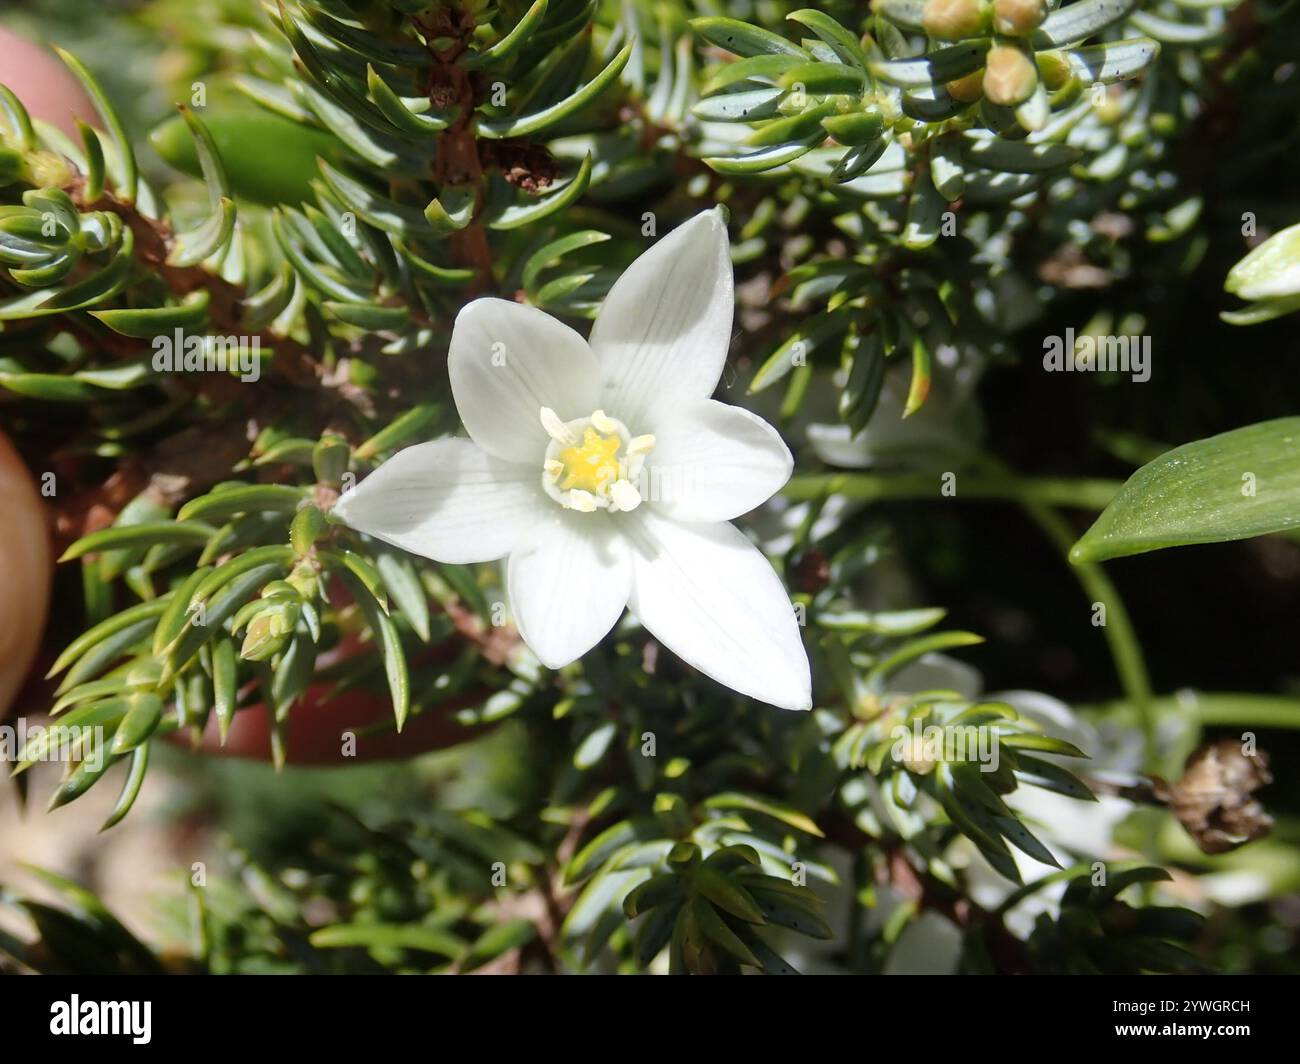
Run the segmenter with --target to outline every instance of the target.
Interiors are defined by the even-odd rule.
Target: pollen
[[[564,469],[559,485],[561,490],[579,489],[594,494],[603,494],[619,478],[620,466],[618,457],[621,441],[617,435],[604,436],[593,426],[587,426],[581,444],[568,447],[560,451],[558,458]]]

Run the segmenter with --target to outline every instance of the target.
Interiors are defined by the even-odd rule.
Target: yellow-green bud
[[[1017,47],[1006,45],[996,45],[988,51],[982,83],[984,94],[991,103],[1004,106],[1016,106],[1028,99],[1033,93],[1037,84],[1037,69],[1032,59]]]
[[[1069,62],[1058,52],[1041,52],[1036,54],[1035,58],[1040,77],[1046,89],[1050,92],[1054,92],[1066,86],[1075,77]]]
[[[932,758],[932,752],[927,750],[925,741],[919,736],[909,734],[899,740],[896,746],[896,754],[910,772],[919,775],[927,775],[936,769],[938,762]]]
[[[292,633],[300,611],[296,603],[274,604],[258,614],[249,622],[240,652],[241,659],[252,661],[264,661],[271,657],[286,645]]]
[[[982,35],[986,30],[988,22],[988,8],[984,0],[926,0],[922,12],[922,26],[930,37],[943,40],[959,40]]]
[[[75,174],[60,157],[48,151],[39,150],[28,153],[27,162],[31,183],[38,187],[61,186],[68,183]]]
[[[1029,35],[1042,24],[1048,13],[1047,0],[993,0],[993,27],[1000,34],[1020,37]]]
[[[963,103],[971,103],[980,99],[983,94],[983,71],[977,71],[958,79],[948,82],[945,87],[948,93],[953,99]]]

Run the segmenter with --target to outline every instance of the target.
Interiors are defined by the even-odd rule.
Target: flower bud
[[[1294,225],[1275,234],[1260,244],[1232,268],[1226,279],[1225,289],[1243,299],[1254,300],[1294,296],[1300,293],[1300,225]]]
[[[991,103],[1004,106],[1015,106],[1027,100],[1033,93],[1037,84],[1037,70],[1033,60],[1020,49],[1009,45],[996,45],[989,50],[982,82],[984,94]]]
[[[993,0],[993,27],[1000,34],[1020,37],[1027,36],[1040,26],[1047,16],[1048,10],[1046,0]]]
[[[1040,77],[1046,89],[1050,92],[1056,92],[1076,78],[1068,61],[1058,52],[1041,52],[1034,56]]]
[[[258,614],[249,622],[240,652],[241,659],[252,661],[263,661],[269,659],[286,645],[293,631],[301,610],[296,602],[274,603]]]
[[[981,0],[926,0],[922,13],[922,25],[926,33],[933,38],[944,40],[958,40],[979,36],[984,32],[987,25],[987,5]]]
[[[910,735],[900,740],[900,759],[909,771],[917,775],[928,775],[937,768],[938,762],[934,760],[931,752],[926,750],[926,742],[917,736]]]
[[[946,83],[945,87],[948,93],[953,99],[963,103],[975,102],[983,96],[983,71],[977,71],[959,79]]]

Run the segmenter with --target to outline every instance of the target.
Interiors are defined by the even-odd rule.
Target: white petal
[[[539,420],[542,407],[550,407],[565,421],[589,415],[599,404],[599,367],[593,352],[578,333],[538,309],[495,298],[482,298],[469,303],[457,316],[449,349],[448,372],[457,408],[471,438],[490,453],[507,460],[540,466],[549,440]]]
[[[730,341],[734,306],[733,277],[726,226],[718,210],[703,212],[667,235],[635,260],[612,287],[598,315],[591,334],[591,345],[600,362],[607,409],[637,433],[656,431],[644,426],[653,419],[654,408],[664,409],[682,400],[709,398],[720,377]]]
[[[789,479],[793,464],[790,452],[775,429],[750,411],[711,400],[686,403],[657,426],[656,445],[647,458],[642,482],[643,494],[664,514],[680,521],[725,522],[757,507],[778,491]]]
[[[729,524],[680,524],[643,509],[624,517],[634,542],[631,610],[658,640],[689,664],[740,693],[785,709],[811,708],[810,669],[791,601],[773,567],[739,530]]]
[[[603,513],[570,513],[553,506],[511,553],[507,568],[507,589],[515,621],[522,638],[547,668],[561,668],[590,650],[616,624],[628,601],[631,585],[631,564],[626,541],[616,533],[610,516]]]
[[[465,563],[497,560],[507,555],[521,536],[544,513],[548,502],[540,487],[540,469],[508,463],[488,454],[468,439],[450,438],[405,448],[338,499],[332,512],[349,526],[408,551],[445,563]]]

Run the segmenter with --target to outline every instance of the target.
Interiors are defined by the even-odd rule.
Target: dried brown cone
[[[1255,790],[1273,781],[1264,752],[1246,752],[1242,740],[1222,739],[1201,747],[1189,757],[1183,777],[1169,788],[1169,806],[1200,848],[1206,853],[1215,854],[1231,850],[1270,832],[1273,820],[1252,796]]]

